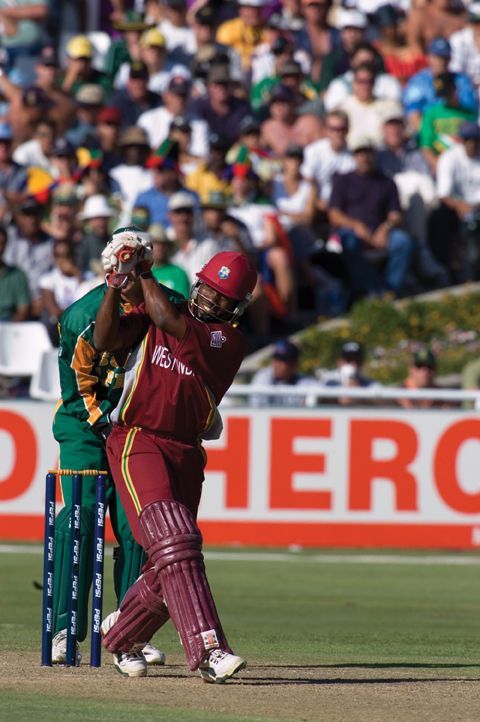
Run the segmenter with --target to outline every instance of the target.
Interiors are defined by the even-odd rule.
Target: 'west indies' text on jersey
[[[150,323],[144,339],[130,358],[126,370],[124,390],[119,405],[112,415],[112,421],[132,427],[139,427],[189,443],[194,443],[212,424],[217,406],[233,381],[245,353],[245,342],[239,331],[225,323],[205,323],[191,316],[185,306],[181,311],[185,316],[187,327],[182,339],[178,340]]]

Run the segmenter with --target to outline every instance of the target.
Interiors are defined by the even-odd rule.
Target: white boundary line
[[[209,560],[251,562],[298,562],[324,564],[388,564],[422,566],[428,565],[461,566],[480,566],[480,555],[443,554],[426,554],[410,555],[390,553],[386,554],[378,553],[355,554],[349,553],[321,554],[302,554],[295,552],[221,551],[211,551],[205,550],[205,558]],[[28,545],[0,544],[0,554],[30,554],[39,555],[43,553],[42,545]]]

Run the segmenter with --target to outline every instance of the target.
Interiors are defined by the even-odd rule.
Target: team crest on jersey
[[[210,346],[214,348],[222,348],[223,345],[226,341],[227,340],[220,330],[216,330],[211,332],[211,341]]]
[[[227,266],[223,266],[218,270],[218,275],[220,279],[225,280],[229,277],[230,273],[230,268],[226,267]]]

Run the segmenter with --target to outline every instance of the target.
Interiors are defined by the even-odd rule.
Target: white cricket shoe
[[[199,666],[198,671],[203,680],[210,683],[223,683],[246,666],[247,662],[240,657],[218,649],[210,651]]]
[[[113,655],[114,657],[114,666],[118,672],[125,676],[132,677],[143,677],[147,675],[147,663],[142,653],[140,652],[121,652]]]
[[[67,664],[67,634],[66,629],[60,631],[53,637],[52,644],[52,664]],[[76,662],[78,666],[82,659],[79,649],[78,641],[76,644]]]
[[[166,656],[164,652],[160,650],[153,645],[148,643],[142,648],[142,653],[148,665],[159,666],[164,665],[166,660]]]

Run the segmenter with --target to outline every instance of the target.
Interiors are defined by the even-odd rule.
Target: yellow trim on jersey
[[[119,420],[126,424],[125,418],[127,411],[132,399],[134,393],[138,384],[139,376],[145,360],[145,354],[147,342],[150,332],[150,328],[142,341],[141,348],[141,360],[139,361],[135,375],[135,379],[133,383],[129,394],[120,412],[119,416]]]
[[[142,508],[132,479],[129,471],[128,464],[129,454],[134,442],[137,433],[139,429],[134,427],[127,435],[127,437],[121,458],[121,472],[134,505],[138,514],[140,514]]]
[[[93,425],[102,415],[102,411],[99,406],[94,389],[99,380],[92,372],[97,351],[80,335],[75,346],[70,366],[74,370],[76,377],[78,391],[83,400],[84,406],[89,413],[88,424]]]
[[[213,421],[215,414],[216,408],[216,404],[212,393],[208,387],[204,385],[204,389],[206,393],[208,401],[210,405],[210,411],[204,428],[200,434],[200,437],[209,429]]]

